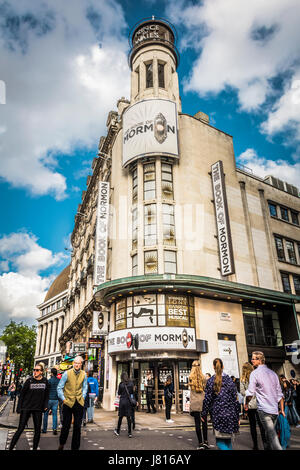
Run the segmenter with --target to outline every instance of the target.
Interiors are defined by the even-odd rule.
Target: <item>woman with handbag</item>
[[[204,396],[204,392],[206,385],[206,379],[201,370],[200,362],[196,359],[192,364],[192,368],[189,377],[190,399],[190,415],[194,417],[196,433],[198,439],[198,443],[197,450],[209,449],[208,443],[207,436],[207,421],[206,417],[202,422],[201,419],[201,415],[203,404]],[[201,423],[202,425],[202,433],[201,430]],[[203,438],[201,437],[203,432]]]
[[[172,403],[173,399],[174,387],[172,380],[172,376],[168,374],[166,381],[164,385],[164,395],[165,405],[166,421],[167,423],[171,423],[175,422],[171,419],[171,411]]]
[[[123,417],[126,416],[127,420],[128,428],[128,437],[131,438],[132,436],[131,429],[131,425],[132,407],[136,406],[136,402],[133,396],[134,392],[134,388],[133,383],[129,381],[128,374],[124,371],[121,375],[121,381],[118,388],[118,395],[120,396],[119,405],[119,410],[118,415],[119,417],[117,427],[114,431],[115,436],[120,436],[120,430]]]
[[[217,446],[221,450],[232,450],[232,438],[239,430],[239,417],[240,405],[237,399],[237,390],[231,378],[223,372],[223,363],[220,358],[216,358],[213,362],[215,373],[208,381],[206,386],[201,417],[202,420],[206,418],[207,414],[210,413]]]

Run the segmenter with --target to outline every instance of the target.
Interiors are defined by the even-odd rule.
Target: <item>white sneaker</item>
[[[168,423],[174,423],[174,420],[170,419],[165,421]]]

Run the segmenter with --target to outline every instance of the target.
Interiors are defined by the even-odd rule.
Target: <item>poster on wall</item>
[[[96,234],[95,239],[95,253],[94,276],[93,282],[94,286],[98,286],[106,281],[107,248],[108,233],[109,215],[109,182],[100,181],[99,184],[97,211]]]
[[[183,412],[190,412],[190,390],[184,390],[182,391],[183,397],[182,395],[183,407]]]
[[[137,103],[127,108],[123,116],[123,167],[127,166],[131,162],[147,155],[166,155],[178,158],[179,156],[177,122],[177,112],[176,103],[172,101],[161,99],[149,99]]]
[[[189,326],[188,298],[185,296],[180,296],[166,295],[166,321],[168,326]]]
[[[222,358],[224,368],[224,372],[230,376],[235,376],[233,377],[240,378],[236,345],[236,341],[231,338],[227,340],[225,339],[220,339],[220,335],[218,340],[219,356],[221,360]]]

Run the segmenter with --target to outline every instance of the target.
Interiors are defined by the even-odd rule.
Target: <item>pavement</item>
[[[170,429],[179,428],[194,427],[194,418],[189,415],[189,413],[171,413],[171,418],[175,423],[166,423],[165,414],[164,410],[154,413],[147,413],[144,411],[136,411],[135,416],[136,424],[136,428],[143,429],[160,429],[165,428]],[[118,411],[107,411],[100,408],[95,408],[94,415],[94,425],[88,425],[94,427],[97,429],[114,429],[116,426],[118,418]],[[19,418],[19,414],[13,412],[13,401],[6,401],[6,405],[4,410],[0,416],[0,429],[14,429],[18,427]],[[49,414],[48,421],[48,429],[52,429],[52,416]],[[248,420],[241,420],[241,426],[248,425]],[[30,419],[29,424],[29,428],[32,428]]]

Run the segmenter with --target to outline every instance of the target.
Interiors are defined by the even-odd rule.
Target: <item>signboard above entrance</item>
[[[195,328],[188,328],[170,327],[166,328],[162,327],[154,327],[152,328],[125,329],[120,331],[114,331],[108,335],[108,353],[111,354],[126,351],[131,351],[128,347],[128,340],[137,334],[139,335],[139,351],[156,350],[160,350],[164,351],[169,350],[196,350]]]
[[[153,155],[164,155],[179,158],[177,123],[177,114],[176,103],[172,101],[160,99],[150,99],[136,103],[125,110],[123,117],[123,168],[131,162],[141,157]]]

